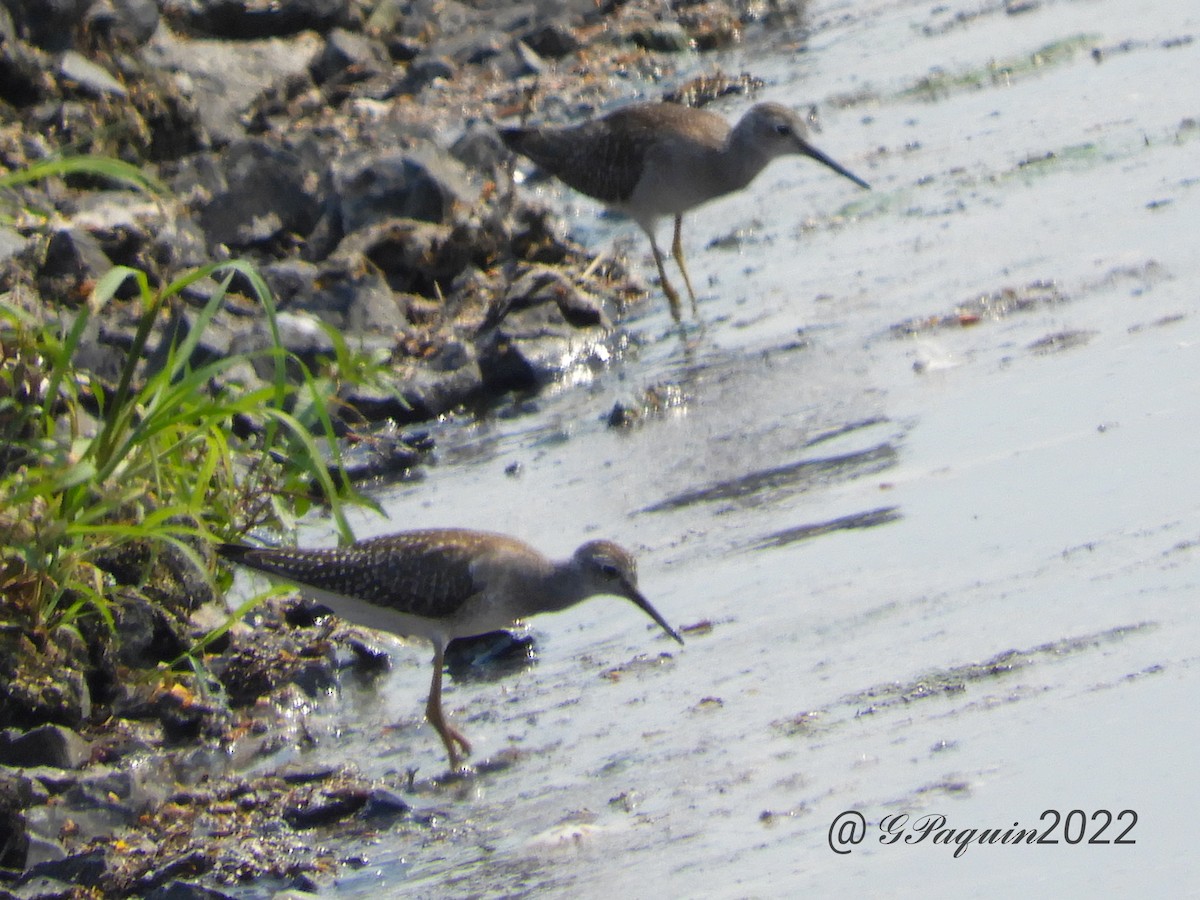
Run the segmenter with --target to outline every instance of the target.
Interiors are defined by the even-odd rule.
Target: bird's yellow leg
[[[653,234],[647,231],[659,275],[662,288],[669,302],[673,319],[677,323],[681,321],[681,304],[679,296],[671,284],[666,274],[663,258]]]
[[[426,708],[426,718],[439,735],[448,752],[451,771],[459,771],[461,759],[458,750],[460,746],[463,755],[471,755],[471,745],[464,735],[448,723],[444,715],[441,700],[441,689],[444,661],[445,646],[439,642],[435,646],[433,665],[433,676]]]
[[[694,316],[699,316],[696,298],[685,263],[681,239],[682,214],[676,214],[674,221],[674,234],[672,246],[672,254],[681,272],[688,291]]]

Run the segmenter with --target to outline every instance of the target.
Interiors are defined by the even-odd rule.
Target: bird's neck
[[[554,612],[563,610],[580,602],[590,595],[573,560],[566,560],[555,564],[540,576],[537,592],[540,599],[539,612]]]
[[[745,131],[735,127],[730,133],[724,146],[719,153],[718,176],[726,193],[743,189],[760,173],[771,160],[771,156],[763,152]]]

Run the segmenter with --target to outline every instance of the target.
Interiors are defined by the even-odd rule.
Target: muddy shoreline
[[[357,479],[411,474],[436,447],[421,422],[477,413],[515,392],[534,392],[591,355],[602,368],[626,339],[616,332],[627,305],[658,299],[615,258],[598,265],[549,212],[511,184],[511,162],[496,142],[492,124],[524,114],[543,120],[577,120],[626,95],[630,77],[669,93],[699,53],[801,27],[802,5],[693,3],[669,18],[651,3],[509,8],[506,4],[282,3],[262,16],[237,3],[81,4],[52,29],[22,0],[0,7],[5,108],[0,153],[9,172],[22,172],[68,152],[110,156],[136,167],[154,183],[144,190],[54,173],[10,187],[0,236],[0,288],[5,304],[39,322],[71,321],[105,272],[120,264],[144,272],[153,288],[200,264],[236,258],[256,265],[274,294],[286,350],[315,373],[338,359],[332,328],[376,362],[370,378],[337,382],[346,471]],[[207,646],[203,673],[162,668],[220,620],[221,597],[171,557],[109,560],[115,620],[40,635],[9,615],[0,630],[0,875],[4,897],[221,896],[222,888],[317,890],[341,870],[363,864],[353,846],[381,830],[428,834],[437,816],[409,806],[414,794],[438,793],[439,777],[364,778],[351,766],[261,770],[277,747],[305,745],[304,710],[347,678],[368,682],[388,667],[387,654],[333,621],[273,600]],[[194,362],[263,349],[267,337],[261,310],[238,282],[200,337]],[[93,377],[113,380],[136,337],[138,298],[118,293],[86,337],[77,358]],[[478,663],[469,644],[460,649],[460,673],[488,678],[537,656],[528,638],[491,639]],[[205,278],[175,302],[150,342],[160,350],[193,328],[214,280]],[[688,103],[754,87],[753,79],[710,75],[686,88]],[[230,374],[252,387],[271,373],[244,367]]]

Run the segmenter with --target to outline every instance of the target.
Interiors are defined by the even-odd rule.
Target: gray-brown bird
[[[298,585],[304,594],[329,606],[337,614],[358,625],[429,639],[434,650],[432,679],[425,716],[444,742],[453,771],[459,768],[461,755],[470,754],[470,742],[446,720],[440,701],[445,650],[449,641],[512,626],[514,622],[532,615],[563,610],[593,596],[608,594],[628,599],[650,616],[670,637],[682,644],[683,640],[638,590],[635,558],[617,544],[603,540],[585,543],[566,561],[554,562],[519,540],[500,534],[462,529],[433,529],[403,532],[359,542],[337,549],[256,548],[237,544],[220,544],[217,549],[221,557]]]
[[[713,112],[667,103],[640,103],[621,108],[600,118],[574,126],[558,128],[519,127],[499,129],[505,144],[576,190],[632,218],[648,236],[663,289],[675,320],[681,321],[681,300],[667,278],[655,231],[659,219],[674,216],[672,253],[683,277],[696,316],[696,299],[685,264],[681,240],[682,214],[712,199],[743,189],[775,158],[796,153],[816,160],[865,189],[871,186],[809,143],[806,125],[794,111],[777,103],[761,103],[751,107],[733,127]]]

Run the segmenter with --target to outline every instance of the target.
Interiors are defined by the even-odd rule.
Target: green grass
[[[334,461],[339,457],[323,384],[309,375],[298,387],[285,380],[286,353],[279,342],[271,293],[256,271],[247,263],[237,261],[201,267],[154,291],[144,272],[118,266],[99,281],[86,305],[66,330],[35,324],[9,309],[1,312],[5,325],[0,362],[0,518],[0,590],[6,595],[6,615],[49,630],[87,613],[112,621],[106,598],[112,580],[96,562],[127,544],[175,548],[206,578],[211,569],[203,544],[258,527],[285,529],[317,502],[327,504],[345,540],[352,537],[340,495],[308,423],[329,443]],[[191,360],[205,328],[220,307],[234,275],[241,275],[264,308],[275,342],[265,354],[274,362],[274,378],[267,385],[244,389],[212,387],[224,372],[248,358],[239,354],[194,366]],[[90,323],[129,281],[135,286],[140,309],[132,345],[114,386],[74,366],[74,356]],[[160,370],[145,375],[137,366],[165,313],[186,288],[211,275],[222,279],[181,342],[171,347]],[[240,416],[259,425],[251,441],[239,441],[231,435],[231,422]],[[287,411],[303,407],[307,423]]]
[[[165,193],[165,186],[135,166],[117,159],[92,156],[71,155],[54,157],[39,161],[21,169],[0,173],[0,198],[6,208],[0,211],[0,222],[11,224],[16,218],[8,210],[19,208],[43,221],[53,218],[52,211],[31,209],[15,189],[21,186],[56,177],[82,176],[112,182],[141,192],[158,194]]]
[[[236,538],[250,530],[292,531],[298,518],[318,505],[329,511],[343,541],[354,539],[343,509],[345,502],[370,503],[350,487],[341,464],[332,415],[340,384],[386,382],[388,355],[353,348],[333,330],[334,357],[315,374],[282,347],[272,294],[255,268],[242,260],[190,269],[166,285],[152,287],[148,273],[120,266],[102,276],[72,321],[55,325],[5,305],[0,315],[0,627],[47,635],[99,619],[110,633],[115,622],[110,601],[117,587],[112,561],[125,550],[142,563],[141,587],[150,587],[160,571],[154,561],[167,550],[215,588],[228,587],[229,573],[215,573],[211,542]],[[0,221],[48,222],[57,215],[20,187],[53,177],[111,182],[144,193],[163,193],[163,185],[139,168],[117,160],[91,155],[63,155],[0,175]],[[211,360],[196,352],[203,334],[222,305],[235,277],[261,305],[272,340],[267,350]],[[109,305],[132,305],[136,326],[119,375],[108,382],[75,363],[85,337]],[[251,598],[160,672],[189,666],[199,675],[205,648],[273,591]],[[184,292],[192,293],[207,278],[219,283],[200,310],[191,310],[186,333],[153,350],[154,368],[142,364],[152,344],[175,329],[161,327],[185,309]],[[232,368],[265,360],[271,378],[242,388],[231,375]]]

